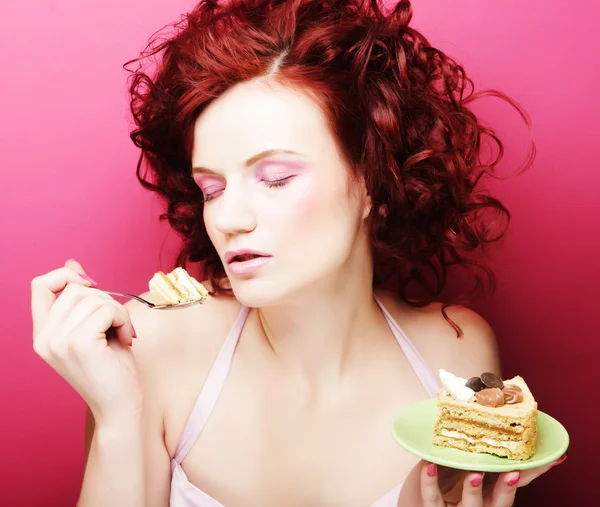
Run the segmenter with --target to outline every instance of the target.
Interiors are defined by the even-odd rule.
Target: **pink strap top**
[[[248,307],[242,307],[236,322],[230,331],[211,369],[185,427],[174,457],[171,461],[171,469],[172,473],[170,499],[170,507],[225,507],[217,501],[189,482],[181,464],[204,428],[217,402],[229,372],[240,335],[250,310]],[[436,378],[407,336],[385,308],[380,300],[374,297],[401,348],[429,396],[436,397],[439,385]],[[402,482],[377,501],[370,507],[396,507],[402,485]]]

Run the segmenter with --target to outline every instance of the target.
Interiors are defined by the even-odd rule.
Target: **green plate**
[[[410,405],[397,414],[392,427],[392,434],[397,443],[406,450],[424,460],[440,465],[463,470],[483,472],[504,472],[516,470],[526,470],[546,465],[555,461],[565,453],[569,445],[569,436],[564,426],[555,419],[538,410],[538,424],[536,448],[536,453],[530,458],[524,461],[507,459],[488,454],[466,452],[456,449],[434,446],[432,442],[434,428],[437,418],[437,398]]]

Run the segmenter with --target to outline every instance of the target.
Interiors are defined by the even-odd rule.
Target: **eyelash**
[[[278,180],[270,181],[263,181],[268,188],[273,188],[282,187],[286,185],[293,177],[294,176],[289,176]]]
[[[294,176],[289,176],[278,180],[270,181],[263,180],[263,183],[269,188],[280,188],[286,185]],[[209,194],[204,197],[203,202],[205,203],[215,198],[218,193],[222,192],[222,190],[217,191],[212,194]]]
[[[214,195],[219,192],[215,192],[215,194],[212,194],[211,194],[204,196],[202,202],[205,203],[215,198],[215,197],[216,196]]]

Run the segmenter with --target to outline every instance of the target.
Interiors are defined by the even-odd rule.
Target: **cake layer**
[[[164,302],[174,304],[183,300],[183,295],[179,289],[170,281],[165,273],[161,272],[157,272],[150,281],[149,285],[150,291],[160,297]]]
[[[443,434],[435,434],[433,444],[443,447],[450,447],[469,452],[493,454],[502,457],[518,460],[525,460],[531,457],[535,452],[535,435],[532,440],[516,442],[505,442],[489,438],[475,439],[459,432],[448,432]]]
[[[184,298],[188,300],[193,300],[203,298],[208,296],[208,291],[198,282],[194,278],[189,276],[187,272],[182,268],[178,267],[169,274],[168,277],[173,280],[180,293],[183,294]]]
[[[440,405],[438,420],[450,420],[463,421],[475,425],[483,425],[487,427],[495,428],[499,431],[504,431],[514,433],[522,433],[528,427],[532,426],[537,420],[537,408],[533,408],[525,415],[518,414],[511,416],[507,414],[496,415],[478,410],[478,407],[471,407],[474,403],[467,406],[464,405],[459,407]]]
[[[524,434],[531,430],[532,426],[523,426],[519,425],[515,426],[503,427],[492,426],[486,423],[474,422],[463,419],[453,419],[443,417],[438,419],[436,426],[436,430],[440,428],[459,431],[476,434],[480,432],[493,432],[506,437],[507,438],[522,438]]]

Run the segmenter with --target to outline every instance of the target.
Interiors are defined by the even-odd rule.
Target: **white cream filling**
[[[515,450],[519,443],[520,442],[508,441],[500,441],[483,437],[484,438],[475,439],[463,433],[456,431],[442,429],[440,432],[441,435],[446,437],[451,438],[466,440],[471,443],[485,443],[492,446],[497,447],[502,447],[506,448],[510,450]]]
[[[163,278],[158,275],[154,275],[154,276],[149,283],[149,288],[152,293],[157,295],[160,299],[162,303],[179,303],[179,298],[177,294],[174,290]]]
[[[174,282],[179,288],[183,290],[186,294],[190,300],[202,299],[204,296],[196,286],[191,279],[187,273],[181,268],[176,268],[172,273],[168,275],[168,278]]]

